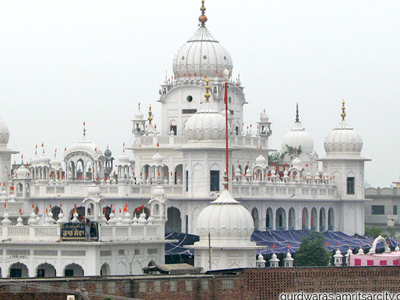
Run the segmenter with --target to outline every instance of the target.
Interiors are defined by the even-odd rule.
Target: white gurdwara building
[[[0,230],[4,242],[0,251],[2,276],[24,272],[34,277],[42,268],[61,276],[68,270],[75,270],[75,274],[136,274],[151,260],[163,262],[164,230],[199,234],[201,239],[197,247],[202,252],[206,246],[206,231],[215,233],[223,241],[235,244],[235,235],[241,241],[236,243],[255,252],[250,236],[253,230],[293,230],[305,228],[317,231],[334,230],[351,234],[364,234],[364,163],[367,159],[361,158],[362,138],[346,124],[344,101],[339,126],[329,132],[324,142],[326,157],[320,160],[314,150],[314,142],[302,125],[297,111],[294,125],[282,141],[281,162],[268,163],[269,145],[268,140],[272,132],[268,115],[263,110],[254,126],[244,126],[243,112],[246,101],[240,78],[232,80],[233,61],[227,49],[212,36],[205,25],[207,19],[203,0],[200,25],[195,34],[180,48],[173,61],[173,75],[161,85],[159,102],[162,108],[159,128],[154,125],[151,105],[145,116],[139,105],[132,121],[133,144],[125,148],[116,165],[108,147],[104,152],[87,138],[85,126],[82,140],[66,148],[62,159],[46,157],[43,144],[30,161],[11,168],[11,155],[18,152],[6,148],[10,133],[4,122],[0,121],[0,179],[3,184],[0,200],[7,207]],[[98,241],[60,242],[60,224],[83,216],[100,223]],[[219,201],[239,201],[252,217],[252,229],[247,222],[219,222],[205,217],[205,212],[218,205]],[[223,190],[223,176],[225,169],[225,82],[228,86],[227,93],[229,145],[229,198]],[[250,266],[245,258],[242,263],[225,264],[221,262],[220,267]],[[219,195],[221,198],[209,206]],[[225,80],[224,72],[230,76]],[[28,248],[19,245],[30,244]]]

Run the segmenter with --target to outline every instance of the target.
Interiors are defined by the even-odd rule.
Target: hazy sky
[[[86,121],[87,137],[104,151],[108,144],[116,159],[120,155],[124,141],[128,145],[132,142],[131,123],[139,101],[146,107],[152,102],[156,125],[159,119],[158,91],[167,71],[172,75],[172,61],[177,51],[197,31],[201,0],[145,1],[120,0],[116,1],[54,0],[0,0],[0,117],[7,123],[11,133],[9,147],[23,153],[26,160],[34,155],[35,144],[45,143],[46,154],[52,156],[56,147],[61,157],[64,148],[80,140],[82,135],[82,122]],[[399,181],[400,153],[399,128],[400,70],[400,1],[336,0],[295,1],[273,0],[206,0],[209,32],[229,50],[234,63],[234,78],[239,72],[249,104],[245,106],[245,124],[255,123],[264,107],[273,123],[270,148],[279,149],[281,141],[294,122],[296,103],[299,103],[301,121],[314,140],[315,149],[321,158],[325,156],[323,145],[324,137],[340,122],[341,100],[346,99],[348,124],[356,129],[364,139],[363,156],[373,160],[366,163],[366,181],[373,186],[389,186],[392,181]],[[16,155],[13,160],[20,161],[20,156]]]

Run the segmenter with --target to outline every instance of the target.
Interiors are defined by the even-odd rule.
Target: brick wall
[[[66,299],[66,294],[75,294],[77,300],[82,299],[82,291],[86,290],[91,300],[102,300],[106,295],[114,299],[122,299],[122,298],[154,300],[163,299],[183,300],[188,299],[248,300],[263,299],[271,300],[278,299],[280,292],[319,292],[329,293],[352,292],[377,292],[386,291],[394,293],[400,293],[400,267],[350,267],[346,268],[324,267],[317,268],[283,268],[245,269],[235,274],[229,274],[165,276],[131,276],[102,278],[100,277],[37,279],[24,279],[16,280],[4,279],[0,280],[0,299],[18,300],[31,299],[56,299]],[[53,293],[51,297],[47,297],[48,293]]]

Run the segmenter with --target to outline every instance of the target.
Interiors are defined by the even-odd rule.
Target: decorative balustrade
[[[100,226],[99,231],[100,236],[100,240],[105,241],[120,239],[129,240],[161,240],[162,238],[160,230],[160,225],[144,224],[136,224],[132,225],[112,225],[114,226],[106,225]]]
[[[118,225],[102,224],[99,227],[99,241],[134,240],[154,240],[154,241],[163,239],[160,225],[146,224]],[[52,224],[48,225],[30,225],[18,226],[16,225],[0,226],[0,240],[25,240],[48,241],[56,241],[60,240],[60,233],[61,229],[59,224]]]
[[[151,145],[155,146],[158,144],[162,146],[169,145],[181,145],[187,143],[187,138],[184,136],[171,135],[167,136],[168,135],[155,135],[153,136],[142,136],[140,144],[142,146],[151,146]],[[267,149],[268,145],[268,140],[255,135],[250,134],[246,135],[235,135],[231,134],[229,137],[229,144],[234,147],[237,146],[243,147],[258,148],[260,147],[260,143],[263,148]]]
[[[256,197],[285,198],[302,198],[300,199],[309,198],[314,199],[318,198],[337,199],[336,186],[333,184],[318,183],[318,184],[302,182],[297,183],[273,182],[266,181],[257,183],[247,182],[233,182],[232,187],[233,197]]]
[[[57,223],[53,225],[36,225],[32,226],[28,225],[21,226],[13,225],[4,226],[0,226],[0,239],[5,240],[9,239],[16,240],[20,239],[27,240],[52,240],[56,241],[60,239],[60,227]]]

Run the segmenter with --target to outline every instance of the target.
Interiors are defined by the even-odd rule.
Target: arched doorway
[[[251,214],[253,219],[255,231],[259,231],[260,229],[260,223],[258,210],[257,208],[253,208]]]
[[[78,219],[81,219],[84,215],[85,217],[85,208],[84,206],[80,206],[76,208],[76,212],[78,215]],[[74,207],[70,212],[70,218],[72,221],[73,217],[73,216],[75,209]]]
[[[317,211],[315,207],[313,209],[312,207],[311,214],[311,230],[316,231],[317,231],[318,222]]]
[[[276,230],[286,230],[286,214],[284,209],[283,208],[279,208],[276,212]]]
[[[295,212],[293,208],[290,208],[289,211],[289,230],[295,230],[296,228]]]
[[[106,276],[110,275],[110,266],[106,263],[104,263],[101,267],[100,272],[100,276]]]
[[[329,231],[333,231],[335,230],[334,225],[334,210],[331,208],[329,208],[328,213],[328,229]]]
[[[29,274],[28,269],[26,265],[21,263],[15,263],[11,265],[9,269],[9,277],[12,278],[28,278],[29,276]]]
[[[55,206],[51,208],[51,211],[53,215],[53,218],[56,222],[58,219],[58,215],[60,214],[61,210],[62,209],[58,206]]]
[[[326,216],[325,209],[323,208],[320,209],[319,220],[319,231],[322,232],[326,231]]]
[[[175,207],[169,207],[167,211],[167,221],[165,225],[165,231],[168,232],[173,232],[171,231],[180,232],[178,233],[182,232],[182,225],[181,214],[179,210]]]
[[[266,212],[266,228],[267,230],[270,229],[272,230],[273,228],[273,212],[271,208],[268,208]]]
[[[47,278],[52,277],[56,277],[56,270],[54,266],[50,264],[46,263],[39,265],[36,269],[36,277],[42,278],[46,277]]]
[[[70,264],[66,266],[64,270],[64,276],[67,277],[79,277],[84,276],[84,272],[83,268],[79,265],[75,264]]]
[[[302,213],[302,229],[310,229],[309,226],[309,217],[308,210],[307,208],[303,208]]]

